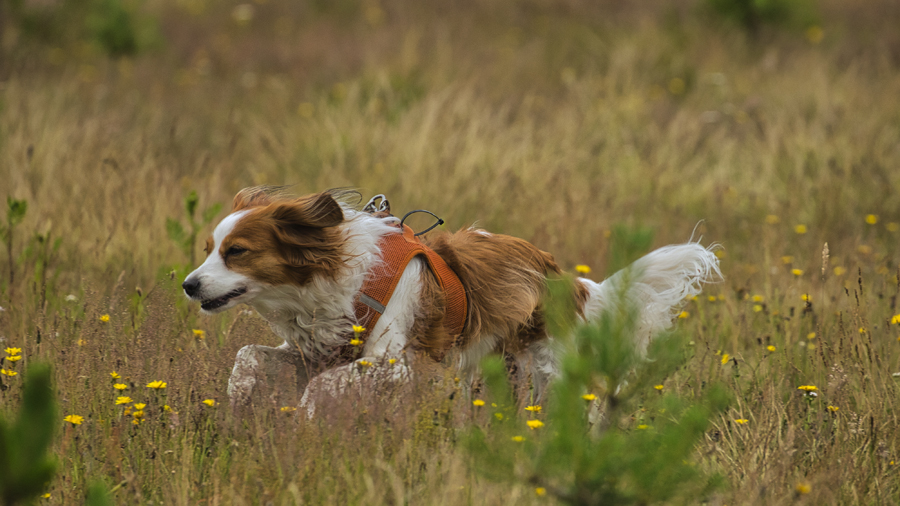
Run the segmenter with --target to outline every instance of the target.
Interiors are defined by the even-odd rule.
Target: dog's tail
[[[585,318],[589,320],[598,318],[604,310],[614,309],[623,299],[637,311],[637,347],[643,354],[652,336],[670,327],[688,299],[700,293],[703,284],[722,280],[718,259],[714,252],[720,247],[716,245],[705,248],[695,241],[682,244],[668,246],[655,250],[634,262],[629,268],[618,272],[600,284],[584,278],[578,278],[588,290],[589,295],[584,308]]]

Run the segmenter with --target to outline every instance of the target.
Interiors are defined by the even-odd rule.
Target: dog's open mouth
[[[223,296],[215,299],[203,301],[200,306],[203,310],[210,311],[219,308],[226,304],[232,299],[241,295],[247,292],[247,288],[241,288],[234,290]]]

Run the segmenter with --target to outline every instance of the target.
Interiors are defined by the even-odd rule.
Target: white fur
[[[254,280],[228,269],[222,257],[219,253],[219,249],[223,241],[232,231],[241,218],[245,215],[247,211],[239,211],[228,216],[217,226],[213,233],[214,249],[207,257],[203,264],[186,277],[186,281],[199,280],[202,288],[195,298],[200,301],[215,299],[223,296],[239,288],[247,288],[247,292],[242,295],[229,300],[227,304],[211,311],[201,310],[206,313],[216,313],[224,311],[241,303],[251,300],[260,290],[260,284]]]
[[[465,349],[461,351],[459,362],[459,369],[465,371],[470,372],[474,370],[479,366],[482,359],[495,350],[500,340],[496,335],[491,335],[489,336],[483,336],[476,342]]]
[[[410,261],[400,279],[384,312],[370,333],[364,349],[364,355],[371,357],[397,356],[408,343],[408,337],[414,322],[415,315],[419,306],[421,289],[420,276],[425,267],[424,261],[417,257]]]
[[[678,315],[686,300],[701,293],[703,284],[721,279],[721,274],[715,253],[716,245],[706,249],[698,243],[691,242],[683,244],[666,246],[651,252],[599,284],[585,278],[578,279],[589,290],[589,297],[584,309],[586,320],[597,319],[603,311],[615,309],[609,306],[620,300],[623,283],[629,288],[624,298],[638,310],[636,344],[639,351],[644,352],[652,336],[671,327],[673,319]]]

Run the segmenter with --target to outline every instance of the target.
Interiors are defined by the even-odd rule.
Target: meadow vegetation
[[[889,0],[858,2],[819,1],[812,25],[760,25],[749,31],[708,9],[714,2],[535,0],[420,2],[400,0],[279,1],[148,0],[121,4],[139,36],[119,51],[120,35],[36,37],[7,19],[0,40],[0,240],[0,349],[21,348],[0,358],[0,413],[10,420],[21,405],[25,371],[30,361],[51,363],[59,410],[57,436],[52,445],[57,472],[40,504],[79,504],[94,481],[104,482],[114,503],[167,504],[547,504],[555,493],[526,478],[495,482],[467,444],[473,426],[489,436],[495,415],[456,386],[452,369],[440,390],[417,384],[417,394],[401,400],[361,399],[331,407],[315,421],[297,420],[291,404],[262,398],[251,416],[234,416],[224,393],[235,354],[243,344],[280,344],[257,315],[240,311],[205,318],[181,296],[179,282],[202,256],[202,240],[239,189],[256,184],[294,184],[297,194],[343,186],[388,195],[396,212],[426,207],[443,217],[450,229],[472,225],[522,237],[551,252],[567,271],[585,263],[597,280],[617,262],[609,247],[617,226],[652,229],[654,247],[695,238],[719,243],[724,280],[689,302],[677,323],[682,361],[608,420],[623,434],[676,426],[664,395],[701,406],[711,384],[723,384],[731,401],[724,411],[711,410],[684,464],[721,477],[722,485],[686,501],[713,504],[894,504],[900,501],[900,307],[900,6]],[[497,452],[513,474],[523,472],[513,457]],[[551,422],[546,411],[508,415]],[[554,426],[522,429],[529,438]]]

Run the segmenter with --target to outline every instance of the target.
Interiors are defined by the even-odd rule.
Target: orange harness
[[[444,292],[446,299],[446,309],[444,325],[448,333],[454,337],[460,335],[464,329],[467,313],[467,299],[462,283],[456,274],[437,253],[419,241],[410,227],[403,225],[403,234],[388,234],[381,239],[380,246],[383,261],[370,271],[354,303],[355,316],[359,325],[365,328],[360,338],[365,339],[370,333],[383,313],[408,263],[418,255],[424,256],[431,270]]]

